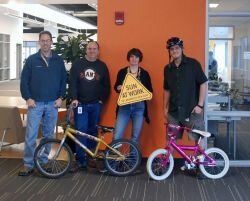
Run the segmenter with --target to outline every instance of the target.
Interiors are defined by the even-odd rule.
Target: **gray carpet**
[[[215,180],[206,179],[204,180],[198,180],[195,176],[182,173],[175,168],[175,172],[166,180],[159,182],[150,180],[145,172],[141,174],[125,177],[115,177],[108,174],[100,174],[94,169],[66,175],[60,179],[52,180],[41,177],[37,172],[28,177],[18,177],[17,173],[22,164],[22,160],[12,159],[0,159],[0,201],[21,200],[26,201],[30,200],[34,201],[43,200],[49,201],[51,200],[62,201],[76,200],[87,201],[126,201],[130,200],[137,201],[225,201],[246,201],[250,200],[250,168],[231,168],[229,172],[223,179]],[[145,169],[145,164],[140,168]]]

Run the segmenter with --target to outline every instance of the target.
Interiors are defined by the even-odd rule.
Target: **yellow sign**
[[[132,74],[128,73],[125,78],[123,83],[119,97],[117,103],[120,106],[129,104],[142,101],[144,100],[148,100],[152,99],[152,94],[140,81],[135,78]]]

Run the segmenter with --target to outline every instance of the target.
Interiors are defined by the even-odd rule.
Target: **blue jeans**
[[[89,134],[93,136],[97,136],[97,129],[96,125],[99,123],[102,104],[98,103],[94,103],[92,104],[79,104],[77,108],[75,108],[74,115],[75,125],[77,130],[81,131],[81,132]],[[86,166],[86,154],[81,147],[77,144],[76,145],[76,159],[80,166]],[[85,138],[80,136],[76,136],[79,141],[90,149],[94,149],[96,146],[96,142]]]
[[[114,137],[115,141],[117,139],[123,138],[124,133],[130,119],[132,120],[132,141],[136,143],[137,144],[139,143],[139,139],[141,132],[144,118],[144,114],[145,106],[144,102],[137,102],[139,103],[135,103],[123,106],[120,106],[118,111],[116,124],[115,127]]]
[[[58,112],[58,108],[54,107],[54,101],[51,101],[47,102],[36,102],[36,107],[30,107],[28,108],[27,119],[27,124],[25,140],[24,155],[23,162],[24,160],[24,166],[28,167],[29,168],[33,168],[34,166],[33,157],[34,159],[34,153],[36,146],[36,141],[40,124],[41,124],[42,128],[42,138],[44,139],[48,138],[52,138],[54,134],[54,129],[56,125],[57,121]],[[46,152],[48,154],[50,150],[49,146]],[[47,155],[43,157],[47,160]]]

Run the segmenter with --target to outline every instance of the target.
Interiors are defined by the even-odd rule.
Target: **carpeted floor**
[[[54,180],[47,179],[42,177],[36,172],[32,175],[28,177],[18,177],[17,173],[22,164],[22,160],[12,159],[0,159],[0,201],[10,201],[14,200],[21,201],[37,201],[44,200],[48,201],[52,200],[61,201],[79,200],[84,201],[167,201],[246,201],[250,200],[250,168],[231,168],[229,172],[223,179],[215,180],[206,179],[204,180],[199,180],[193,175],[189,175],[179,172],[175,167],[175,172],[166,180],[159,182],[150,180],[146,173],[139,174],[127,177],[115,177],[108,174],[101,174],[92,169],[72,174],[67,174],[62,178]],[[142,170],[145,169],[143,164]]]

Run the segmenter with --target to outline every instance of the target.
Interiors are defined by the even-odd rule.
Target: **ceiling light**
[[[92,3],[88,4],[88,5],[96,10],[97,10],[98,7],[96,3]]]
[[[216,8],[220,5],[215,3],[214,3],[210,3],[209,6],[209,8]]]
[[[80,17],[96,17],[97,15],[97,11],[84,11],[80,12],[77,12],[73,13],[73,16]]]

